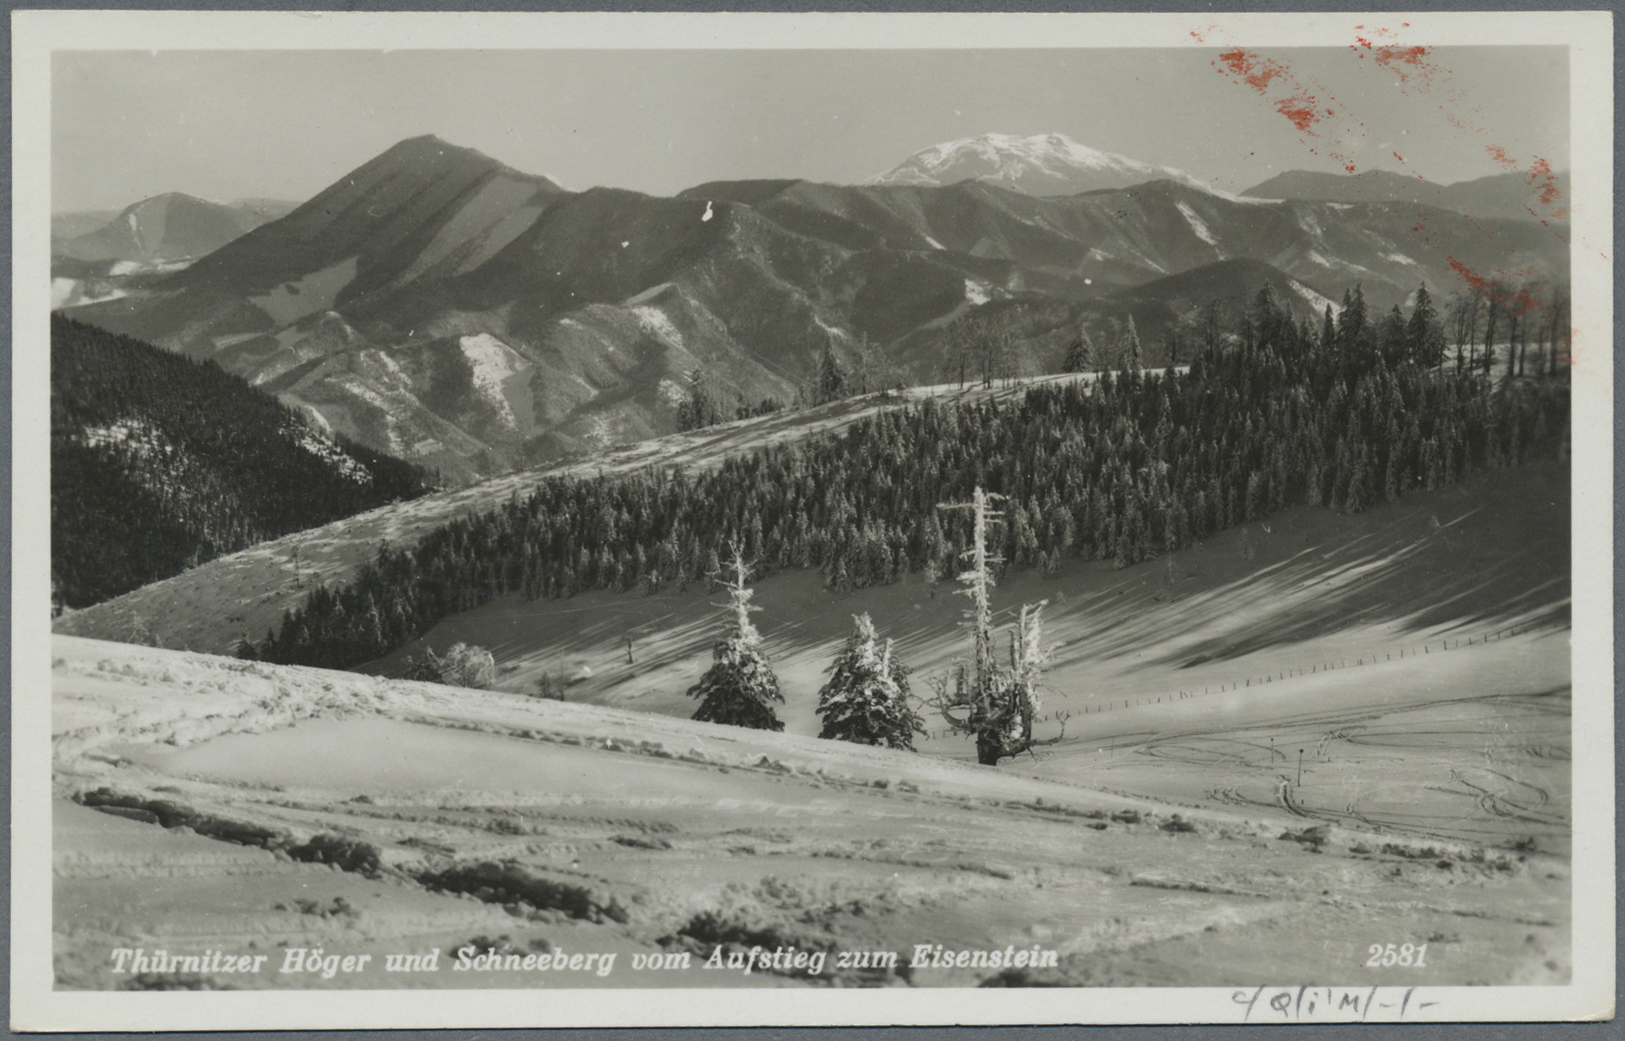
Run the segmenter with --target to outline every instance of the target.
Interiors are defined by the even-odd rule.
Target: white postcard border
[[[1235,988],[1032,990],[710,990],[302,991],[295,1003],[282,992],[125,994],[53,991],[51,966],[50,731],[49,527],[47,267],[50,201],[50,53],[53,49],[308,48],[910,48],[954,47],[1301,46],[1345,42],[1366,18],[1409,21],[1409,35],[1432,45],[1553,43],[1571,47],[1574,322],[1575,326],[1573,560],[1574,672],[1573,982],[1565,987],[1419,987],[1406,1021],[1568,1020],[1610,1017],[1615,985],[1612,567],[1612,329],[1612,27],[1609,12],[1210,15],[892,14],[370,14],[34,11],[13,13],[13,237],[12,1028],[50,1031],[595,1026],[1271,1022]]]

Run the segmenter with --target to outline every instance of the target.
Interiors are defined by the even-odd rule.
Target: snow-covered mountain
[[[1214,189],[1185,172],[1090,148],[1058,132],[1026,137],[989,132],[980,136],[934,145],[913,154],[899,166],[866,182],[872,185],[944,186],[970,180],[982,180],[1039,197],[1071,195],[1087,191],[1124,188],[1154,180],[1173,180],[1208,191]]]

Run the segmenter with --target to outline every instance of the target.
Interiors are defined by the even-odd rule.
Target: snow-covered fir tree
[[[1079,336],[1070,346],[1063,361],[1063,371],[1067,373],[1081,373],[1093,371],[1097,368],[1097,352],[1087,329],[1080,329]]]
[[[1119,359],[1124,371],[1140,372],[1143,368],[1142,349],[1133,316],[1129,315],[1127,322],[1126,329],[1118,349]]]
[[[824,724],[818,737],[913,751],[913,734],[924,731],[921,720],[909,703],[908,669],[894,653],[892,639],[881,642],[869,614],[854,616],[855,627],[831,667],[831,678],[819,692],[818,714]]]
[[[820,356],[817,380],[817,402],[822,403],[837,400],[848,396],[848,378],[844,367],[836,356],[832,343],[826,342]]]
[[[754,591],[744,585],[750,568],[744,562],[741,547],[735,544],[733,552],[734,581],[727,586],[732,617],[725,632],[713,647],[713,665],[686,694],[702,701],[692,719],[765,730],[783,731],[783,724],[777,716],[772,703],[784,703],[776,677],[761,647],[761,636],[750,621],[750,614],[762,609],[750,604]]]

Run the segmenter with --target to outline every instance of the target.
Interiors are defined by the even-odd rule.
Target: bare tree
[[[888,388],[897,382],[895,371],[883,350],[864,333],[860,333],[853,344],[853,365],[852,380],[856,387],[856,393],[861,395]]]
[[[1010,636],[1008,665],[998,662],[993,629],[990,591],[995,584],[991,568],[1003,559],[988,549],[990,527],[1002,522],[1002,514],[989,509],[993,501],[1004,497],[977,487],[970,503],[940,504],[939,509],[970,509],[973,519],[973,545],[961,555],[971,566],[957,577],[965,588],[955,591],[972,601],[964,614],[972,645],[970,658],[957,661],[949,675],[935,679],[936,696],[928,702],[953,729],[975,736],[979,764],[988,765],[1061,740],[1061,735],[1041,742],[1033,738],[1033,721],[1040,704],[1038,685],[1047,654],[1042,645],[1041,610],[1046,604],[1022,605],[1016,630]]]
[[[1485,291],[1485,304],[1486,314],[1484,340],[1481,362],[1484,374],[1489,375],[1495,358],[1494,347],[1498,324],[1504,313],[1506,298],[1506,289],[1500,281],[1489,283]]]
[[[1554,376],[1558,370],[1558,351],[1560,342],[1566,346],[1570,332],[1570,302],[1568,286],[1564,284],[1559,284],[1553,287],[1547,314],[1547,352],[1545,375]]]
[[[963,317],[947,326],[946,351],[942,361],[942,375],[945,380],[957,382],[960,388],[964,388],[971,366],[974,349],[974,331],[969,321]]]
[[[1478,322],[1481,297],[1477,291],[1466,293],[1457,293],[1452,296],[1448,309],[1448,319],[1451,338],[1455,346],[1457,372],[1465,365],[1470,369],[1473,363],[1473,350]]]

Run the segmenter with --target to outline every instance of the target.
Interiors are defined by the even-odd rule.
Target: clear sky
[[[53,212],[120,208],[154,194],[177,190],[220,201],[259,196],[302,201],[402,138],[431,133],[577,190],[600,184],[665,195],[708,180],[785,176],[851,184],[889,169],[921,147],[991,131],[1022,135],[1061,132],[1088,146],[1187,171],[1224,190],[1239,191],[1286,170],[1386,169],[1445,183],[1530,167],[1539,158],[1566,169],[1569,145],[1567,50],[1559,47],[1438,48],[1414,64],[1340,47],[1276,49],[1225,62],[1219,48],[1062,50],[554,51],[268,51],[56,52],[52,65]]]

